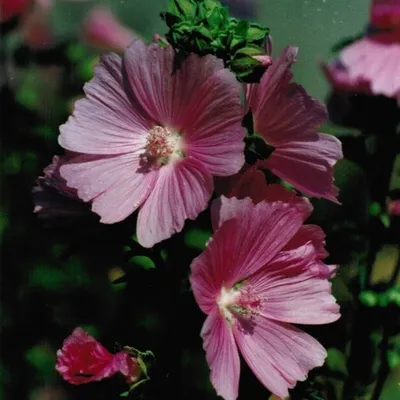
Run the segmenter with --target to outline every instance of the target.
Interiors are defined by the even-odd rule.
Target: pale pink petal
[[[245,319],[241,322],[237,322],[234,326],[234,334],[236,342],[244,359],[261,383],[274,394],[281,398],[288,396],[288,389],[294,387],[297,381],[304,381],[309,371],[314,368],[323,365],[326,355],[326,351],[316,340],[306,333],[290,325],[273,321],[260,316],[254,316],[249,320]]]
[[[132,153],[128,154],[106,157],[97,157],[79,156],[74,158],[68,163],[63,165],[60,169],[61,176],[66,179],[68,185],[78,189],[78,196],[84,201],[93,201],[92,210],[101,216],[101,222],[108,223],[112,223],[120,221],[127,217],[141,205],[148,195],[154,184],[157,172],[155,171],[141,171],[140,159],[138,155]]]
[[[131,152],[145,147],[146,141],[146,135],[152,126],[145,113],[131,95],[129,98],[124,87],[125,83],[122,74],[122,60],[115,54],[102,56],[100,64],[95,68],[95,76],[84,88],[87,97],[76,102],[73,114],[66,123],[60,127],[59,143],[63,148],[76,152],[90,154],[118,154]]]
[[[346,68],[351,79],[356,79],[369,82],[373,94],[378,95],[383,95],[387,97],[394,97],[398,96],[400,89],[400,29],[393,32],[379,34],[374,36],[364,38],[356,42],[344,49],[340,55],[340,59]]]
[[[223,285],[229,288],[257,271],[271,260],[289,241],[300,227],[302,222],[302,215],[297,209],[281,202],[269,203],[264,202],[254,205],[246,199],[242,200],[234,198],[226,200],[226,204],[221,207],[220,226],[203,253],[191,263],[192,274],[190,279],[196,301],[205,313],[210,312],[210,306],[216,299]]]
[[[211,381],[218,394],[225,400],[236,400],[238,396],[238,392],[240,369],[240,363],[239,356],[232,332],[227,322],[216,307],[215,307],[204,323],[201,333],[203,340],[203,346],[206,353],[206,358],[211,371]]]
[[[197,161],[191,158],[185,158],[181,160],[164,166],[158,171],[158,178],[153,190],[141,208],[139,212],[137,224],[137,234],[140,244],[145,247],[151,247],[156,243],[170,237],[173,233],[181,231],[184,225],[185,220],[189,218],[193,220],[197,218],[198,214],[206,208],[211,197],[213,189],[213,183],[212,178],[208,171]]]
[[[337,189],[333,184],[333,166],[337,160],[342,158],[341,142],[332,135],[320,134],[316,133],[307,137],[302,140],[293,141],[278,147],[263,164],[278,176],[291,184],[297,189],[309,196],[325,198],[337,203],[336,197],[338,193]]]
[[[326,324],[337,320],[340,316],[339,307],[331,293],[331,284],[327,279],[328,266],[323,270],[323,264],[316,256],[314,246],[309,243],[298,248],[281,252],[267,265],[248,279],[248,284],[259,298],[266,300],[262,304],[264,316],[279,321],[303,324]]]
[[[178,70],[174,70],[174,51],[172,47],[162,48],[157,44],[147,45],[138,40],[127,49],[124,56],[124,64],[128,80],[134,94],[153,121],[159,125],[168,126],[179,131],[183,128],[183,122],[186,118],[185,111],[192,97],[196,97],[198,88],[210,77],[216,72],[223,68],[222,61],[212,56],[199,57],[193,54],[181,64]]]

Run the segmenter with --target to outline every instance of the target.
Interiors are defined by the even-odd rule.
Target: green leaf
[[[327,355],[326,364],[329,369],[334,372],[338,372],[342,374],[347,376],[348,374],[346,363],[346,358],[345,356],[341,351],[336,348],[329,348],[327,351]]]
[[[120,397],[129,397],[129,391],[127,391],[122,393],[121,392]]]
[[[184,241],[186,246],[197,249],[202,250],[205,248],[207,242],[211,236],[211,232],[198,229],[190,229],[185,235]]]
[[[260,25],[252,22],[248,28],[246,35],[246,39],[251,42],[262,40],[264,40],[269,33],[271,29],[263,27]]]
[[[147,270],[156,268],[156,266],[153,261],[149,257],[143,256],[135,256],[131,258],[130,258],[128,262],[131,264],[133,264],[143,269]]]

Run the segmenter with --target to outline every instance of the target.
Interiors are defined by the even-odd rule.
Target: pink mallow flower
[[[239,352],[261,383],[276,396],[283,398],[288,395],[288,388],[293,388],[297,381],[305,380],[310,369],[323,365],[327,352],[315,339],[292,324],[326,324],[339,319],[339,308],[331,294],[331,285],[328,280],[337,267],[325,265],[311,235],[307,230],[301,231],[304,216],[297,207],[287,203],[262,201],[255,205],[250,198],[241,199],[221,197],[215,206],[219,208],[218,218],[214,221],[215,233],[202,254],[192,262],[190,279],[196,301],[207,317],[201,332],[207,359],[211,372],[211,381],[218,394],[226,400],[235,400],[238,396],[240,368]]]
[[[341,144],[338,139],[330,135],[315,132],[327,119],[326,107],[316,100],[312,99],[301,86],[291,82],[292,76],[290,69],[291,65],[296,61],[297,48],[290,46],[285,49],[264,74],[259,84],[254,84],[247,86],[247,97],[248,105],[253,115],[255,132],[264,138],[267,143],[275,148],[271,155],[263,164],[275,174],[288,182],[306,195],[325,198],[335,202],[338,191],[333,184],[333,167],[338,160],[342,158]]]
[[[321,63],[325,76],[334,88],[347,92],[372,94],[395,98],[400,105],[400,0],[373,0],[370,15],[371,23],[374,29],[368,35],[346,47],[331,64]]]
[[[127,380],[130,384],[136,381],[140,374],[140,368],[136,359],[130,356],[127,351],[121,351],[115,354],[111,354],[98,342],[91,336],[81,328],[77,328],[73,331],[72,335],[65,339],[62,349],[57,351],[57,360],[56,369],[65,381],[77,385],[97,381],[110,377],[117,373],[121,373]]]
[[[327,78],[334,87],[341,90],[357,93],[366,93],[374,95],[382,95],[389,98],[396,98],[399,105],[400,103],[400,27],[397,30],[372,34],[357,41],[344,49],[336,60],[330,65],[323,64],[323,69]]]
[[[234,75],[223,67],[222,61],[210,55],[202,57],[192,54],[186,59],[178,70],[174,72],[174,51],[172,47],[162,48],[156,44],[146,46],[142,41],[135,41],[126,51],[123,60],[115,54],[104,56],[95,70],[95,78],[85,86],[86,98],[76,102],[74,112],[66,124],[61,127],[60,144],[67,150],[82,153],[61,167],[60,171],[69,186],[77,188],[79,197],[85,201],[92,201],[92,210],[101,216],[101,223],[112,223],[121,221],[139,208],[136,231],[140,243],[147,248],[175,233],[181,231],[187,218],[194,219],[206,208],[213,191],[213,176],[228,176],[238,172],[244,163],[244,133],[241,123],[243,116],[239,87]]]
[[[44,175],[38,178],[32,191],[34,206],[34,213],[38,214],[40,218],[46,219],[54,217],[63,217],[61,216],[71,217],[75,216],[80,217],[90,214],[87,204],[83,203],[78,197],[76,189],[68,187],[65,180],[60,176],[60,167],[66,161],[67,157],[54,156],[51,164],[46,167],[43,172]]]
[[[123,52],[132,42],[137,36],[134,32],[121,24],[110,10],[102,6],[99,6],[92,9],[84,21],[82,35],[83,41],[90,46],[98,48],[104,51],[110,51]]]

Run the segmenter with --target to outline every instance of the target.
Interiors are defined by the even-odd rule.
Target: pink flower
[[[228,199],[221,197],[219,219],[214,221],[215,233],[205,250],[192,264],[190,279],[196,301],[207,317],[201,332],[207,359],[211,372],[211,381],[219,395],[226,400],[237,399],[240,370],[239,351],[256,376],[272,393],[282,398],[288,395],[288,388],[293,388],[297,381],[306,379],[308,372],[313,368],[322,365],[326,356],[326,351],[315,339],[291,324],[326,324],[339,319],[339,308],[331,294],[331,285],[328,281],[336,267],[323,264],[313,233],[302,229],[303,215],[296,207],[280,202],[261,202],[255,205],[247,198],[240,200],[234,198]]]
[[[292,75],[290,68],[295,61],[297,49],[293,47],[287,47],[268,69],[263,76],[259,84],[249,85],[247,89],[247,96],[248,104],[253,114],[255,132],[264,138],[267,143],[275,148],[271,155],[263,164],[275,174],[288,182],[307,195],[315,197],[321,197],[337,202],[336,197],[338,193],[337,189],[333,184],[333,166],[342,157],[341,144],[338,139],[330,135],[317,133],[316,129],[326,121],[327,115],[325,106],[310,97],[301,86],[291,82]]]
[[[388,211],[388,214],[394,216],[400,216],[400,200],[393,200],[389,202],[387,207]]]
[[[88,45],[107,51],[123,52],[132,42],[136,36],[132,31],[122,25],[116,18],[109,9],[101,6],[92,9],[89,13],[84,23],[83,30],[83,39]]]
[[[183,63],[180,69],[174,72],[174,52],[171,47],[162,48],[155,44],[146,46],[140,41],[135,41],[125,53],[123,60],[115,54],[104,56],[95,71],[95,78],[85,86],[86,98],[76,102],[74,113],[62,128],[59,143],[67,150],[82,153],[60,168],[60,172],[70,186],[78,189],[78,196],[85,201],[92,201],[92,210],[100,215],[102,223],[114,223],[123,220],[138,208],[137,235],[140,243],[147,248],[175,233],[181,231],[187,218],[194,219],[206,208],[213,191],[212,175],[227,176],[238,172],[244,163],[244,134],[241,122],[243,115],[238,84],[233,74],[222,66],[222,61],[212,56],[201,57],[192,54]]]
[[[65,216],[71,217],[74,216],[81,216],[89,213],[88,207],[79,198],[76,190],[67,186],[66,181],[60,176],[60,167],[66,160],[66,158],[54,156],[51,164],[44,169],[44,176],[37,179],[36,185],[33,189],[34,213],[38,213],[41,218],[47,218]]]
[[[373,0],[370,15],[372,25],[378,28],[385,29],[400,28],[400,4],[399,0]]]
[[[81,328],[77,328],[73,331],[72,335],[65,339],[62,349],[57,351],[57,360],[56,369],[64,379],[70,383],[75,385],[97,381],[110,377],[118,372],[125,376],[129,383],[136,381],[140,374],[140,369],[136,360],[130,356],[127,351],[123,351],[113,354],[109,352],[98,342],[91,336]]]
[[[0,22],[4,22],[16,16],[21,14],[30,6],[31,0],[0,0]]]
[[[324,71],[327,78],[335,88],[351,92],[358,92],[384,96],[397,99],[398,104],[400,104],[400,28],[394,31],[378,33],[362,38],[344,49],[332,65],[323,65]]]

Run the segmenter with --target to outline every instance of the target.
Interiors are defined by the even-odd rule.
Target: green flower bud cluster
[[[252,57],[265,54],[265,43],[270,30],[254,23],[230,17],[226,6],[222,6],[218,0],[170,0],[167,12],[161,14],[169,29],[166,38],[175,49],[179,55],[185,56],[190,53],[195,53],[201,55],[212,54],[223,60],[226,67],[232,70],[240,81],[249,82],[258,82],[265,70],[261,62]]]

